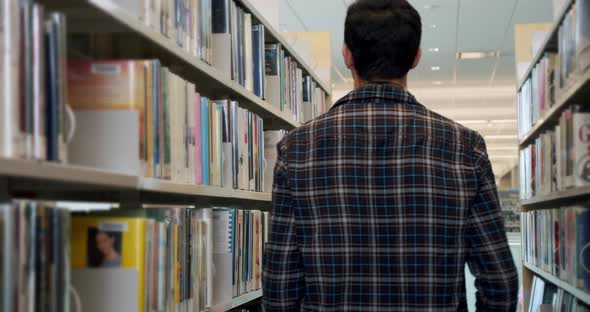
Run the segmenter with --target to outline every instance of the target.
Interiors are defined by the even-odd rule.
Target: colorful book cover
[[[138,286],[144,285],[145,273],[146,218],[131,218],[87,216],[73,216],[71,224],[71,265],[73,269],[80,269],[105,268],[114,269],[119,268],[134,269],[138,270]],[[137,300],[140,307],[144,301],[144,287],[139,287]]]
[[[210,106],[209,100],[205,97],[201,97],[201,127],[202,149],[202,156],[201,160],[202,168],[202,184],[206,185],[210,184],[210,145]]]
[[[73,109],[84,110],[137,110],[139,114],[140,133],[139,154],[141,160],[145,160],[145,113],[146,81],[144,65],[142,61],[69,61],[68,66],[69,100]]]

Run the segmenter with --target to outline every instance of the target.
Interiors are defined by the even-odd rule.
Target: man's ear
[[[352,53],[346,44],[344,44],[342,48],[342,52],[343,58],[348,69],[353,70],[354,68],[354,59],[352,55]]]
[[[419,47],[415,57],[413,64],[411,68],[412,69],[416,68],[419,64],[421,60],[422,54],[422,49],[420,48]]]

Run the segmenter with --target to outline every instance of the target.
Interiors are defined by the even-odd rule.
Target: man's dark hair
[[[360,78],[369,82],[380,80],[398,79],[404,77],[411,68],[420,45],[422,33],[421,17],[414,7],[406,0],[358,0],[348,8],[345,26],[345,42],[352,53],[355,68]]]

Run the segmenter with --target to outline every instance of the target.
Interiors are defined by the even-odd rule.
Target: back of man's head
[[[404,78],[414,64],[420,45],[422,33],[422,25],[420,15],[407,0],[358,0],[348,8],[345,26],[345,43],[352,54],[354,62],[354,67],[360,78],[366,81],[381,81]]]

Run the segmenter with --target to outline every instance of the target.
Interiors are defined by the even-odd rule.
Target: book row
[[[0,203],[0,311],[41,311],[56,312],[69,311],[69,285],[70,271],[69,246],[68,242],[70,229],[70,216],[67,210],[57,209],[49,205],[34,202],[16,201],[12,203]]]
[[[588,131],[590,123],[590,112],[585,111],[581,105],[573,105],[563,111],[558,123],[553,129],[544,132],[536,139],[535,143],[520,151],[520,190],[522,199],[528,199],[536,196],[549,194],[553,192],[566,190],[570,188],[584,186],[590,184],[590,135]]]
[[[100,302],[98,306],[94,304],[91,311],[202,311],[210,307],[231,302],[232,298],[261,288],[261,280],[263,249],[268,235],[268,213],[257,211],[246,211],[220,208],[208,209],[186,209],[182,208],[162,209],[155,208],[136,211],[113,211],[81,215],[75,214],[72,218],[72,282],[81,296],[83,305]],[[234,216],[230,232],[226,223],[220,222],[228,214]],[[107,286],[112,291],[106,292],[96,285]],[[231,257],[224,257],[227,248],[231,248]],[[226,284],[228,277],[230,284]],[[118,293],[115,298],[113,292]]]
[[[213,214],[214,233],[215,241],[213,258],[215,263],[224,269],[218,270],[215,279],[215,302],[226,302],[231,299],[262,288],[262,262],[265,244],[268,240],[269,216],[267,212],[226,209],[214,209]]]
[[[558,53],[547,52],[533,69],[531,75],[524,83],[518,95],[519,116],[519,136],[521,137],[527,134],[536,123],[543,118],[545,114],[556,102],[560,94],[567,90],[590,68],[590,4],[586,1],[578,0],[568,13],[558,31]]]
[[[77,214],[72,216],[71,248],[72,283],[81,295],[83,307],[93,303],[92,311],[201,311],[212,305],[213,287],[212,238],[211,209],[187,209],[175,208],[173,209],[148,209],[136,211],[110,211],[101,213]],[[112,291],[106,292],[97,285],[107,286]],[[113,292],[118,293],[117,298],[112,297]],[[97,275],[102,277],[88,278]],[[94,284],[88,280],[95,280]]]
[[[3,311],[69,311],[71,302],[79,300],[85,311],[202,311],[217,305],[225,305],[237,296],[261,289],[262,260],[264,245],[268,237],[268,213],[259,211],[240,211],[229,209],[156,208],[132,210],[116,210],[76,213],[39,202],[16,201],[0,205],[0,282],[2,286],[0,306]],[[221,222],[229,215],[232,223]],[[70,283],[74,296],[70,296]]]
[[[564,207],[559,209],[541,210],[521,213],[522,231],[522,250],[523,260],[544,270],[574,286],[584,290],[590,293],[590,251],[588,247],[590,243],[590,209],[582,206]]]
[[[2,78],[0,84],[0,156],[30,159],[45,159],[53,161],[66,161],[65,144],[69,131],[66,123],[67,85],[63,83],[66,75],[66,39],[67,33],[65,16],[57,12],[45,13],[44,7],[30,0],[20,1],[1,1],[0,20],[0,74]]]
[[[154,30],[160,33],[218,70],[227,78],[236,82],[252,93],[284,111],[290,112],[297,121],[305,122],[315,117],[325,109],[325,93],[309,75],[304,75],[301,67],[295,59],[287,54],[280,44],[270,42],[266,43],[265,26],[256,22],[258,18],[247,11],[238,1],[228,0],[127,0],[118,5]]]
[[[72,162],[86,166],[104,168],[143,176],[166,179],[181,183],[211,185],[251,191],[262,191],[264,183],[264,145],[263,122],[261,118],[238,105],[238,101],[226,100],[211,100],[199,94],[194,84],[187,82],[164,67],[157,60],[121,61],[69,61],[70,99],[78,125],[69,149]]]
[[[537,276],[534,276],[532,283],[531,293],[528,311],[531,312],[586,312],[590,311],[589,307],[570,294]]]

